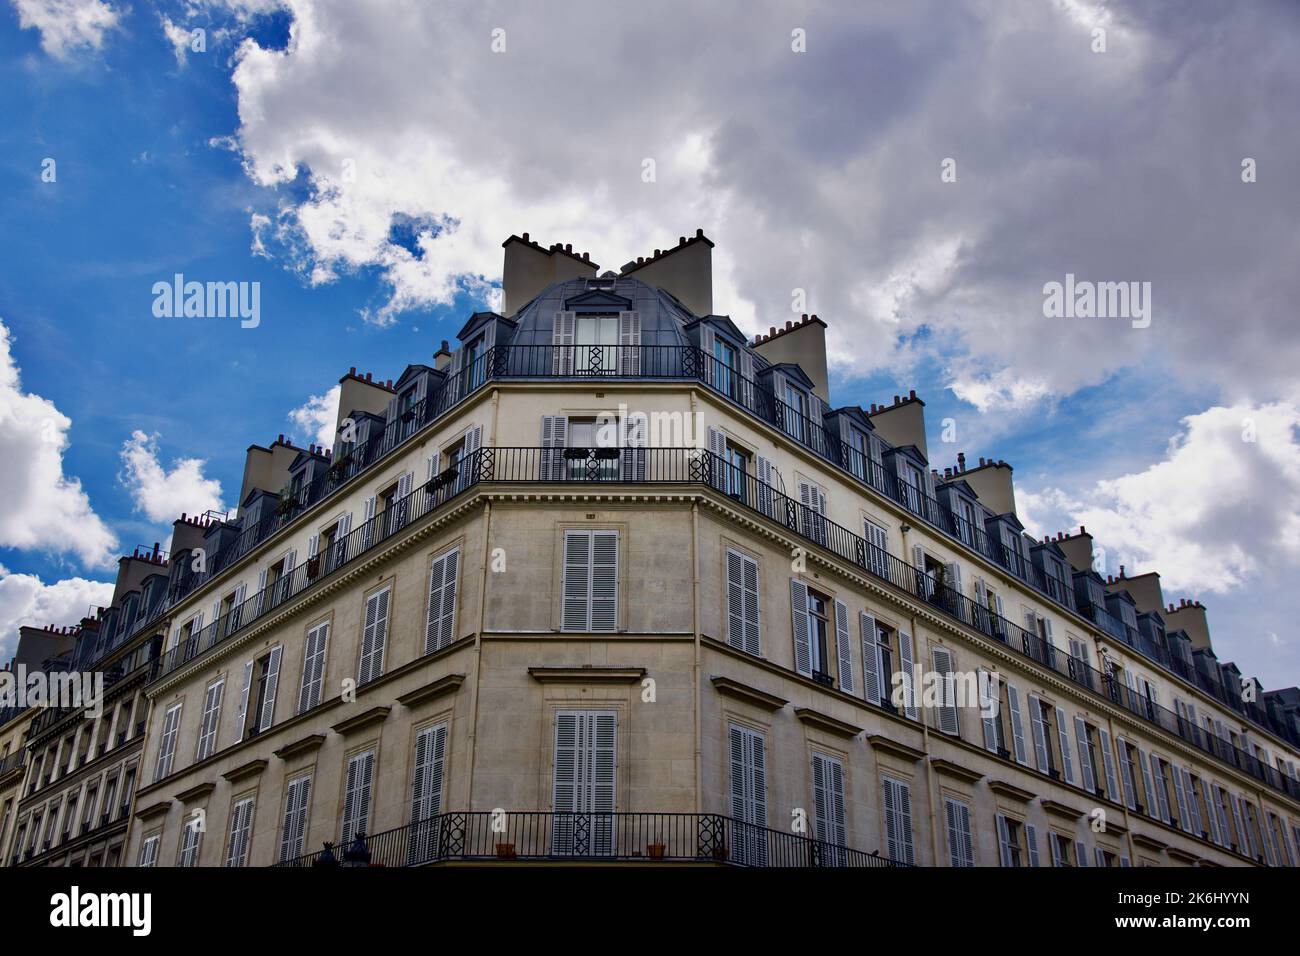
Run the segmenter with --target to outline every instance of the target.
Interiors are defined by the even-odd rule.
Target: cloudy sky
[[[116,554],[166,539],[176,513],[234,506],[246,446],[283,434],[310,441],[334,411],[330,387],[350,365],[392,378],[498,296],[502,240],[514,231],[571,244],[611,268],[701,228],[715,241],[715,307],[751,333],[790,319],[795,289],[829,325],[834,404],[870,404],[912,387],[926,400],[935,466],[988,455],[1013,463],[1022,518],[1039,534],[1087,524],[1115,568],[1161,571],[1166,596],[1206,602],[1218,652],[1270,687],[1300,682],[1294,582],[1300,569],[1300,340],[1292,314],[1300,293],[1300,123],[1300,7],[1288,2],[989,0],[880,3],[577,3],[314,0],[0,0],[0,443],[0,655],[10,652],[18,623],[71,623],[108,595]],[[262,323],[153,317],[151,286],[178,273],[195,280],[260,281]],[[1070,274],[1085,282],[1150,282],[1150,320],[1044,316],[1044,285]],[[939,441],[942,419],[953,419],[955,442]]]

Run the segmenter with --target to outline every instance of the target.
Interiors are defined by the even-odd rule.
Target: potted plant
[[[310,557],[307,561],[307,576],[309,579],[318,576],[320,569],[320,554]]]
[[[603,448],[594,449],[594,457],[599,460],[617,460],[621,454],[621,449],[615,447]]]
[[[666,845],[661,842],[654,842],[647,845],[647,855],[650,859],[657,860],[661,860],[665,857]]]
[[[498,859],[511,860],[516,859],[515,845],[511,843],[497,842],[495,846],[496,855]]]

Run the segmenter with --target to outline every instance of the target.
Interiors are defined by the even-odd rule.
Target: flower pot
[[[511,860],[516,859],[516,855],[515,848],[513,843],[495,843],[496,854],[498,859],[506,859]]]
[[[647,854],[650,859],[659,860],[664,858],[666,849],[665,843],[651,843],[647,845]]]

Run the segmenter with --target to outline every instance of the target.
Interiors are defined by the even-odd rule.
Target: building
[[[1086,530],[1033,541],[1016,518],[1011,465],[995,460],[932,467],[921,400],[912,394],[866,409],[830,404],[822,320],[806,316],[751,342],[712,306],[711,242],[701,233],[609,273],[570,248],[513,236],[505,242],[504,314],[477,312],[428,365],[410,365],[394,382],[352,372],[343,377],[335,447],[250,446],[237,514],[176,526],[162,603],[115,627],[143,656],[145,675],[125,726],[148,712],[123,862],[134,865],[304,865],[339,859],[409,865],[482,859],[668,860],[751,865],[1290,865],[1300,862],[1300,691],[1267,692],[1215,658],[1202,605],[1166,603],[1156,575],[1102,577]],[[33,756],[69,736],[62,723],[33,738]],[[37,807],[25,799],[18,824],[31,831]],[[915,692],[894,693],[897,675]]]

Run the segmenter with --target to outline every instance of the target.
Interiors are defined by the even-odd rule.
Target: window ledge
[[[214,782],[208,781],[195,786],[176,794],[176,798],[183,803],[190,803],[205,798],[213,792],[216,786]]]
[[[599,667],[587,665],[580,667],[531,667],[527,670],[532,678],[541,683],[636,683],[644,679],[646,672],[645,668]]]
[[[724,676],[712,676],[711,681],[718,693],[749,703],[770,712],[781,710],[789,702],[785,699]]]
[[[802,722],[836,735],[851,739],[856,737],[864,729],[823,713],[807,708],[795,708],[795,715]]]
[[[465,680],[465,674],[450,674],[396,698],[399,703],[406,707],[411,708],[449,694],[457,692]]]
[[[331,729],[335,732],[345,736],[375,724],[381,723],[386,720],[391,711],[391,706],[385,705],[377,705],[362,712],[333,725]]]
[[[960,765],[945,759],[930,757],[930,763],[937,773],[958,779],[970,784],[976,783],[984,777],[983,773],[968,767]]]
[[[324,734],[312,734],[288,744],[273,752],[274,756],[286,760],[303,753],[318,749],[323,745],[326,739]]]
[[[245,778],[258,775],[266,768],[268,762],[264,757],[244,764],[224,773],[223,778],[229,782],[234,783]]]

